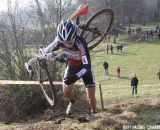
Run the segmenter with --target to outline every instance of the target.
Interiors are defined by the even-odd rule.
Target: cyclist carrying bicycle
[[[81,37],[77,35],[77,27],[75,23],[71,20],[69,19],[65,21],[63,21],[58,25],[57,32],[57,36],[53,42],[43,50],[47,51],[51,50],[54,56],[54,51],[55,51],[61,48],[63,51],[63,57],[64,55],[67,59],[68,64],[65,71],[64,78],[63,83],[64,81],[63,87],[63,91],[66,98],[69,99],[70,102],[66,110],[66,113],[67,115],[72,113],[74,109],[74,104],[75,100],[73,90],[72,90],[75,82],[81,78],[82,78],[84,83],[86,87],[86,91],[89,103],[90,103],[91,108],[91,112],[93,115],[96,111],[96,107],[95,88],[95,81],[91,63],[89,51],[86,41]]]

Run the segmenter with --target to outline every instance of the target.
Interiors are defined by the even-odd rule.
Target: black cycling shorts
[[[95,87],[95,79],[92,69],[91,70],[87,70],[87,72],[80,78],[82,78],[84,83],[87,88],[94,87]],[[75,75],[76,74],[82,69],[83,65],[76,67],[78,66],[71,65],[67,65],[67,67],[65,71],[64,78],[65,78],[70,75]]]

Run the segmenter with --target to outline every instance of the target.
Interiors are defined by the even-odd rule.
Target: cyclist
[[[86,87],[86,91],[87,95],[91,108],[91,112],[93,115],[96,111],[96,107],[95,88],[95,81],[94,77],[91,63],[90,58],[90,56],[86,41],[81,37],[77,35],[77,27],[75,23],[71,20],[67,19],[69,20],[64,21],[60,21],[62,22],[58,25],[57,32],[57,36],[54,41],[53,43],[52,43],[47,47],[43,50],[48,51],[50,48],[53,53],[60,48],[62,48],[63,52],[63,57],[64,55],[67,59],[68,64],[65,71],[64,78],[63,83],[64,81],[63,87],[63,91],[66,98],[69,99],[70,102],[66,110],[66,114],[70,114],[73,112],[74,108],[74,104],[75,100],[74,95],[72,88],[74,83],[79,79],[82,78],[84,83]]]

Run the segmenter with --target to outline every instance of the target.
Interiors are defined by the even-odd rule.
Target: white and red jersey
[[[87,46],[87,44],[84,38],[77,36],[75,42],[75,43],[72,48],[69,48],[64,45],[64,43],[59,42],[58,38],[56,37],[54,41],[50,45],[45,48],[44,49],[45,52],[51,51],[52,52],[56,51],[60,49],[62,49],[63,53],[63,56],[67,58],[68,64],[69,65],[73,65],[78,67],[79,66],[83,66],[81,70],[77,73],[78,77],[80,77],[85,74],[88,70],[91,70],[91,64],[89,50]]]

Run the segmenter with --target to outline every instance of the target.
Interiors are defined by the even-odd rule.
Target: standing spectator
[[[118,35],[118,31],[115,32],[116,37],[118,37],[119,33]]]
[[[160,68],[158,72],[157,73],[158,78],[159,76],[159,81],[160,79]]]
[[[160,39],[160,31],[159,31],[159,33],[158,33],[158,39]],[[160,29],[159,29],[160,30]]]
[[[113,54],[113,47],[114,46],[110,45],[110,49],[112,54]]]
[[[123,45],[121,43],[120,48],[121,53],[122,53]]]
[[[110,42],[110,38],[111,39],[109,34],[108,37],[108,42]]]
[[[128,35],[131,35],[131,28],[129,28],[128,31]]]
[[[134,31],[135,31],[133,27],[132,32],[134,36]]]
[[[142,32],[141,38],[142,42],[145,40],[145,36]]]
[[[110,43],[110,35],[106,35],[104,39],[109,43]]]
[[[121,44],[117,46],[117,54],[119,51],[120,50],[122,54],[123,45]]]
[[[105,73],[105,75],[109,75],[108,68],[109,66],[107,62],[104,62],[103,65]]]
[[[116,43],[116,35],[113,35],[113,42]]]
[[[131,78],[131,82],[132,94],[135,94],[133,93],[137,94],[137,90],[138,82],[138,77],[137,79],[136,74],[133,74],[133,77]]]
[[[146,31],[146,36],[148,40],[149,37],[149,33],[150,32]]]
[[[121,46],[117,45],[117,54],[119,51],[120,47]]]
[[[120,77],[120,73],[121,71],[119,66],[118,65],[117,72],[117,77]]]
[[[154,33],[153,35],[153,30],[150,30],[150,36],[153,37]]]
[[[106,48],[107,50],[107,55],[109,51],[109,46],[108,43]]]

